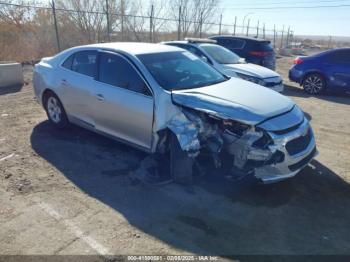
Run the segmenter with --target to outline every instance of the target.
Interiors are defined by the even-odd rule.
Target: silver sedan
[[[317,152],[312,129],[302,111],[288,98],[256,84],[240,79],[226,77],[191,53],[176,47],[157,44],[135,43],[108,43],[76,47],[66,50],[51,58],[45,58],[35,66],[34,79],[34,86],[36,98],[46,111],[50,122],[59,128],[63,128],[70,122],[121,141],[150,153],[158,152],[164,155],[170,151],[170,173],[175,181],[185,183],[191,182],[193,177],[192,168],[198,156],[204,152],[211,156],[216,167],[228,164],[232,176],[251,174],[266,183],[278,181],[293,176],[311,161]]]

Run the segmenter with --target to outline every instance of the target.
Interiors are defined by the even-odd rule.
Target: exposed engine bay
[[[170,120],[167,126],[176,136],[180,145],[182,150],[186,152],[189,157],[194,159],[203,152],[210,153],[217,169],[223,165],[223,159],[230,159],[231,172],[235,173],[254,174],[258,178],[267,183],[287,177],[295,175],[295,170],[291,170],[286,169],[289,165],[286,149],[288,141],[296,138],[292,133],[303,129],[307,130],[307,135],[311,132],[308,124],[305,120],[293,130],[285,134],[281,137],[275,136],[270,132],[258,127],[241,123],[230,119],[224,119],[202,112],[197,111],[193,109],[182,107],[180,112]],[[311,133],[308,143],[304,146],[307,147],[313,138]],[[315,156],[315,150],[312,150],[311,157]],[[301,150],[306,148],[299,147]],[[226,154],[225,158],[221,157]]]

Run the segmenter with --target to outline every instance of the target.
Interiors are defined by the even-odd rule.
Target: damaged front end
[[[308,164],[317,153],[315,142],[312,130],[307,120],[298,108],[295,105],[290,111],[254,125],[240,122],[226,116],[222,117],[216,112],[212,114],[203,110],[196,108],[189,108],[186,106],[178,106],[181,110],[168,122],[167,126],[175,135],[182,150],[187,153],[188,157],[194,160],[203,152],[210,153],[216,168],[222,167],[224,159],[226,159],[225,165],[227,166],[227,158],[230,166],[229,171],[233,177],[242,176],[242,174],[251,174],[265,183],[270,183],[279,181],[294,176],[302,168]]]

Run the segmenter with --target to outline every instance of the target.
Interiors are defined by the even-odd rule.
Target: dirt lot
[[[350,254],[350,96],[328,96],[310,97],[295,85],[288,82],[286,76],[292,58],[280,58],[278,62],[278,71],[285,77],[286,89],[285,94],[294,100],[306,113],[314,128],[320,155],[295,178],[276,184],[262,186],[248,183],[232,184],[210,175],[205,176],[192,187],[185,187],[174,184],[157,187],[152,187],[130,180],[130,175],[146,155],[133,149],[77,127],[71,127],[64,131],[57,131],[48,123],[45,113],[33,98],[30,69],[25,70],[28,83],[24,88],[0,90],[0,254],[95,254],[99,255],[116,254],[134,255],[139,254],[208,254],[224,256],[231,255],[260,254]]]

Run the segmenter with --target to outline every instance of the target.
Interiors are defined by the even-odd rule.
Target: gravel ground
[[[20,88],[0,89],[0,254],[71,254],[96,254],[103,260],[105,255],[141,255],[154,254],[161,255],[208,254],[224,256],[233,255],[230,259],[234,259],[237,255],[256,254],[306,255],[341,254],[350,254],[350,122],[349,111],[350,97],[345,95],[312,97],[307,95],[297,86],[287,81],[287,74],[292,58],[279,58],[278,71],[284,76],[286,87],[285,94],[291,98],[304,110],[314,129],[320,155],[294,178],[277,184],[269,185],[259,185],[247,183],[229,183],[210,174],[203,177],[192,188],[173,184],[157,187],[146,186],[131,179],[131,174],[146,155],[126,146],[77,127],[73,126],[64,131],[55,130],[48,122],[45,113],[34,100],[31,79],[31,68],[24,70],[27,84]]]

